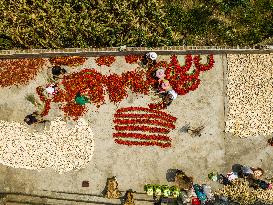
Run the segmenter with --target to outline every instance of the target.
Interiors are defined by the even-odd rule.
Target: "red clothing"
[[[192,205],[201,205],[201,204],[200,200],[196,197],[197,198],[192,198]]]

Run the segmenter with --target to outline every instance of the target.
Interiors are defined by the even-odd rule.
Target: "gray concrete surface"
[[[16,169],[0,165],[0,191],[5,192],[17,192],[32,193],[44,190],[100,195],[104,188],[108,177],[116,176],[118,180],[120,189],[124,191],[128,189],[132,189],[138,192],[143,192],[143,186],[148,183],[167,184],[172,186],[172,182],[167,182],[166,174],[169,169],[182,169],[189,175],[194,176],[194,183],[208,183],[215,189],[221,187],[218,183],[209,181],[207,175],[212,171],[216,171],[225,173],[231,170],[232,165],[236,163],[262,167],[266,172],[266,177],[272,176],[273,172],[273,155],[272,147],[267,146],[266,142],[267,136],[263,136],[253,139],[243,139],[231,136],[224,133],[225,119],[225,86],[224,75],[226,63],[226,57],[224,53],[223,55],[215,55],[215,65],[213,69],[201,74],[201,84],[198,89],[184,96],[179,96],[168,109],[167,112],[177,117],[176,128],[169,134],[173,140],[171,149],[163,149],[156,147],[128,147],[115,144],[112,138],[113,128],[112,118],[116,108],[128,106],[143,106],[152,100],[147,96],[138,96],[132,95],[126,100],[122,102],[117,106],[110,104],[101,106],[98,113],[88,111],[86,118],[93,124],[90,124],[95,135],[95,151],[92,162],[82,169],[78,171],[72,171],[61,175],[49,169],[44,170],[39,172],[22,169]],[[206,127],[200,137],[192,137],[188,134],[179,132],[179,129],[187,123],[189,123],[194,126],[203,125]],[[90,187],[86,188],[81,187],[82,180],[89,180]],[[1,109],[0,114],[0,120],[5,119],[5,115]],[[151,204],[151,202],[137,201],[137,204]],[[110,122],[108,126],[104,126],[106,122]],[[14,107],[15,111],[17,108],[21,112],[19,107]]]

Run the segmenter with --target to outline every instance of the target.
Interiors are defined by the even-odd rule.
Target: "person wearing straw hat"
[[[166,92],[163,97],[163,104],[166,106],[164,107],[170,106],[173,101],[173,100],[177,98],[177,94],[174,90],[170,90]]]
[[[157,54],[154,52],[150,52],[146,54],[146,58],[151,59],[153,61],[157,59]]]
[[[145,65],[149,63],[153,65],[157,64],[156,63],[157,55],[155,52],[149,52],[144,55],[144,59],[142,63],[144,64],[142,65]]]
[[[173,89],[166,92],[170,95],[171,95],[171,99],[173,100],[177,98],[178,95]]]

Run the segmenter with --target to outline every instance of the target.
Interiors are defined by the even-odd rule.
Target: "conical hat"
[[[150,58],[153,60],[155,60],[157,58],[157,54],[155,52],[151,52],[150,54]]]

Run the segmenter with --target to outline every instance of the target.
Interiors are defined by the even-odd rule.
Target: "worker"
[[[38,113],[37,111],[33,112],[32,114],[28,115],[24,118],[24,122],[25,122],[29,125],[40,123],[43,123],[47,121],[43,119],[42,118]]]
[[[62,77],[66,72],[66,70],[65,69],[60,67],[61,66],[54,66],[53,68],[52,66],[52,71],[53,79],[55,80],[61,78],[62,78]]]
[[[46,90],[47,93],[51,95],[55,95],[57,92],[58,87],[57,86],[55,83],[51,83],[53,84],[48,85],[45,90]]]
[[[158,91],[160,93],[164,93],[168,91],[172,90],[172,88],[168,80],[164,79],[160,81]]]
[[[254,168],[247,166],[243,165],[245,166],[242,166],[240,171],[238,172],[238,176],[241,177],[251,177],[257,179],[259,179],[264,173],[264,171],[260,168]]]
[[[148,64],[148,63],[154,66],[155,65],[156,65],[157,54],[154,52],[149,52],[145,54],[142,62],[144,66],[145,65]]]
[[[158,69],[156,72],[156,76],[160,82],[161,81],[162,81],[166,75],[165,74],[165,70],[163,69]]]
[[[148,59],[151,59],[153,61],[157,59],[157,54],[154,52],[150,52],[146,54],[146,58]]]

